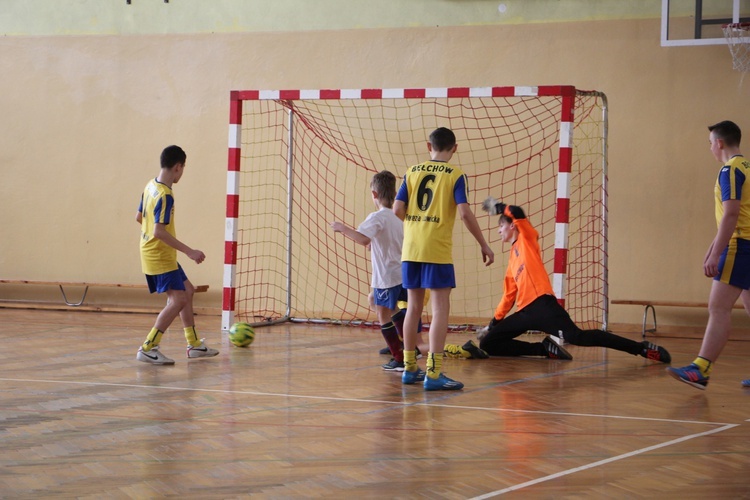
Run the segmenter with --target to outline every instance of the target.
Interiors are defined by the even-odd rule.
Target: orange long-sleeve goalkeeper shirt
[[[517,311],[522,309],[542,295],[554,295],[547,271],[544,266],[538,241],[538,233],[526,218],[513,220],[518,231],[518,236],[511,246],[509,261],[504,280],[504,294],[495,311],[494,317],[498,320],[503,319],[515,303]]]

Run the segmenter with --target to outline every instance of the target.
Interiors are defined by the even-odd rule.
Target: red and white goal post
[[[487,324],[502,293],[507,254],[497,234],[498,217],[482,213],[481,202],[490,195],[506,203],[522,206],[539,232],[544,261],[552,275],[555,294],[577,323],[598,328],[607,326],[607,103],[604,93],[578,90],[571,86],[461,88],[231,91],[222,329],[226,330],[237,320],[259,325],[291,320],[367,325],[377,320],[368,306],[371,268],[367,249],[330,230],[329,224],[337,219],[355,228],[374,208],[368,187],[373,174],[386,168],[401,178],[409,166],[429,159],[426,144],[430,132],[441,125],[454,130],[459,148],[451,161],[467,173],[472,207],[497,258],[493,266],[486,268],[475,240],[459,221],[455,226],[453,255],[458,285],[451,295],[451,325],[476,326]]]

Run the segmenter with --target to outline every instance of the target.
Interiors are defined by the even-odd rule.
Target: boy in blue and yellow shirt
[[[172,145],[164,149],[160,157],[161,169],[159,175],[147,184],[142,195],[136,218],[141,227],[140,250],[142,268],[151,293],[167,293],[167,304],[159,314],[153,327],[137,353],[136,360],[159,365],[174,364],[174,360],[167,357],[159,351],[159,345],[163,334],[177,316],[181,318],[187,343],[187,357],[192,358],[216,356],[219,351],[205,345],[203,339],[199,339],[196,332],[192,301],[194,292],[194,287],[177,261],[177,251],[182,252],[199,265],[206,257],[202,251],[191,248],[176,238],[174,218],[174,200],[172,185],[178,182],[183,174],[186,162],[186,153],[178,146]]]
[[[679,368],[668,368],[669,375],[698,389],[706,389],[713,366],[728,341],[731,328],[731,312],[736,300],[740,297],[746,310],[750,312],[750,185],[747,181],[750,174],[750,161],[740,153],[741,130],[734,122],[726,120],[708,127],[710,148],[715,159],[722,165],[714,186],[717,232],[706,253],[703,264],[703,272],[705,276],[713,279],[709,300],[709,318],[699,354],[690,365]],[[750,379],[742,381],[742,387],[750,387]]]

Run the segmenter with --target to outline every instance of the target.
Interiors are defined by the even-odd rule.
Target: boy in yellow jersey
[[[180,147],[172,145],[164,149],[160,158],[161,167],[159,175],[147,184],[142,195],[136,218],[141,227],[140,251],[142,267],[151,293],[167,293],[167,304],[157,317],[156,322],[138,351],[136,360],[159,365],[174,364],[174,360],[167,357],[159,351],[159,345],[163,334],[179,314],[182,321],[187,342],[187,357],[192,358],[216,356],[218,351],[205,345],[204,341],[197,336],[192,304],[194,288],[177,261],[177,251],[182,252],[199,265],[205,258],[204,253],[188,246],[176,238],[174,219],[174,201],[172,185],[180,181],[183,174],[186,162],[186,154]]]
[[[708,127],[710,149],[716,160],[722,164],[715,185],[715,212],[718,230],[704,258],[703,271],[706,277],[713,278],[708,307],[709,317],[699,355],[690,365],[680,368],[668,368],[669,375],[699,389],[706,389],[713,366],[728,340],[731,327],[731,313],[734,303],[741,297],[745,309],[750,314],[750,226],[750,162],[740,153],[741,129],[732,121],[723,121]],[[750,380],[743,380],[741,386],[750,387]]]
[[[480,246],[484,262],[489,266],[494,260],[494,254],[485,239],[468,202],[468,185],[466,176],[461,169],[449,163],[457,148],[455,134],[449,129],[442,127],[431,132],[427,146],[431,160],[409,167],[396,197],[393,209],[397,216],[404,221],[404,241],[402,255],[402,272],[403,284],[408,293],[408,307],[404,323],[404,370],[401,383],[412,384],[422,380],[425,390],[460,390],[464,385],[442,374],[442,361],[450,308],[450,293],[456,284],[452,258],[452,236],[456,212]],[[429,349],[426,374],[417,366],[415,349],[417,325],[422,314],[425,292],[429,288],[432,307],[432,319],[429,332]]]
[[[491,356],[540,356],[549,358],[570,360],[573,356],[548,337],[538,344],[514,340],[518,336],[530,330],[541,331],[553,336],[560,337],[572,345],[604,347],[642,356],[651,360],[669,363],[671,359],[669,353],[663,348],[646,341],[638,342],[599,329],[583,330],[574,323],[567,312],[559,303],[554,295],[547,271],[544,266],[538,241],[538,234],[520,207],[508,206],[490,197],[483,204],[484,209],[494,215],[500,214],[498,232],[503,243],[511,243],[508,265],[504,279],[504,292],[488,327],[479,331],[480,348]],[[515,304],[516,310],[513,314],[508,314]]]

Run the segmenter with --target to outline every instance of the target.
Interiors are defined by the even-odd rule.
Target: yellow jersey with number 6
[[[438,264],[452,264],[452,248],[453,230],[458,204],[468,203],[468,185],[466,177],[462,170],[446,162],[438,161],[429,161],[409,167],[395,199],[405,202],[406,208],[404,223],[404,238],[402,254],[402,261],[407,261]]]

